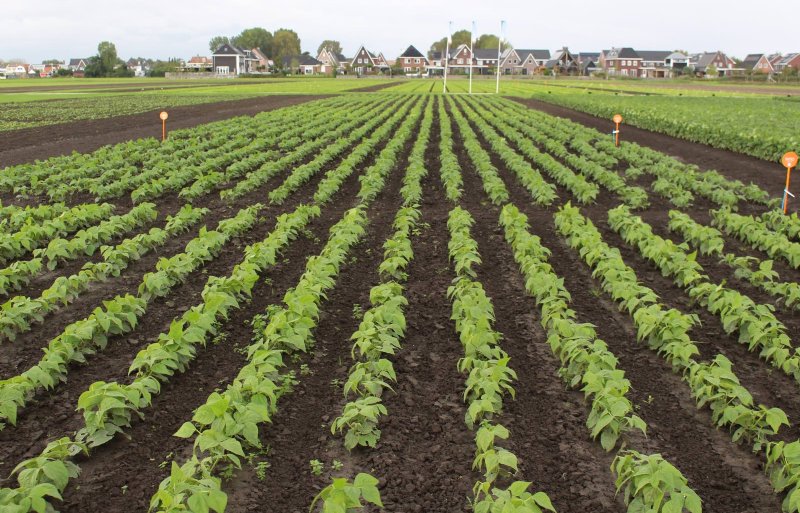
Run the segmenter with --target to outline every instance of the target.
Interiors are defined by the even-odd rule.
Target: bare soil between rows
[[[157,115],[162,109],[156,109],[145,113],[94,120],[88,120],[3,132],[0,148],[0,168],[32,162],[60,155],[67,155],[75,151],[84,153],[93,151],[103,146],[140,138],[161,137],[161,123]],[[327,97],[331,95],[271,95],[252,98],[169,108],[168,130],[182,129],[239,116],[251,115]]]

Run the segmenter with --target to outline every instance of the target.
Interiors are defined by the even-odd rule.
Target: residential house
[[[83,77],[84,75],[85,69],[89,62],[89,58],[71,58],[67,67],[72,72],[74,77]]]
[[[779,53],[774,53],[769,55],[768,54],[767,58],[775,71],[777,71],[776,65],[783,59],[783,55]]]
[[[600,57],[601,66],[609,76],[639,77],[643,59],[633,48],[627,47],[621,48],[613,48],[603,51]]]
[[[748,54],[742,62],[741,67],[748,73],[755,73],[772,75],[775,71],[772,64],[769,59],[765,54]]]
[[[636,50],[637,54],[642,58],[639,71],[639,77],[644,78],[672,78],[688,65],[689,60],[688,56],[679,52],[663,51],[654,51]]]
[[[665,60],[666,66],[672,70],[672,74],[673,76],[679,72],[683,72],[688,66],[690,61],[690,57],[684,53],[678,52],[672,52]]]
[[[389,65],[382,53],[375,54],[369,51],[362,45],[350,62],[350,69],[358,75],[383,73],[389,71]]]
[[[576,56],[579,66],[580,74],[584,76],[589,76],[600,70],[599,66],[600,52],[580,52],[576,54]]]
[[[214,67],[212,58],[198,55],[190,58],[182,67],[182,71],[197,72],[209,72],[213,71]]]
[[[428,59],[411,44],[396,60],[396,67],[401,68],[406,73],[412,73],[421,74],[427,71],[428,63]]]
[[[315,59],[321,62],[321,73],[326,74],[333,73],[334,69],[338,73],[346,73],[346,67],[348,60],[343,54],[334,52],[327,48],[323,48]]]
[[[554,53],[551,59],[546,62],[545,67],[546,70],[554,74],[577,74],[579,71],[579,66],[576,57],[569,51],[567,47],[563,47]]]
[[[4,71],[5,75],[9,77],[11,76],[21,78],[27,78],[28,74],[31,69],[30,65],[26,64],[18,63],[16,64],[10,64],[6,65]],[[36,73],[34,70],[34,74]]]
[[[256,61],[255,65],[257,71],[268,71],[274,67],[274,62],[263,52],[258,48],[254,48],[250,51],[252,52],[252,56]]]
[[[778,72],[782,73],[788,67],[794,68],[796,70],[800,70],[800,53],[789,53],[782,57],[783,58],[774,65],[774,69]]]
[[[443,57],[443,52],[429,52],[428,59],[427,73],[429,76],[436,75],[443,75],[444,71],[444,65],[445,61]]]
[[[459,72],[468,73],[469,68],[473,65],[473,54],[468,44],[462,44],[453,49],[448,57],[448,64],[449,72]]]
[[[743,68],[737,66],[735,61],[720,51],[714,52],[706,52],[692,55],[689,62],[689,66],[693,68],[696,75],[710,78],[739,75],[744,72]],[[710,69],[716,73],[709,73]]]
[[[486,49],[476,48],[473,50],[474,56],[473,67],[474,65],[473,74],[495,74],[497,69],[498,57],[498,49]]]
[[[283,69],[290,70],[294,74],[311,75],[320,73],[322,64],[320,61],[307,54],[303,54],[299,55],[283,57]]]
[[[503,74],[508,74],[531,75],[544,70],[546,64],[550,59],[551,55],[549,50],[533,49],[517,49],[509,48],[504,51],[501,57],[501,69]]]
[[[128,70],[133,71],[135,77],[142,77],[146,76],[149,67],[146,62],[132,58],[126,62],[126,66]]]
[[[258,60],[253,55],[252,50],[243,49],[229,43],[225,43],[218,48],[212,55],[212,60],[213,70],[217,75],[234,76],[251,73],[257,70]]]

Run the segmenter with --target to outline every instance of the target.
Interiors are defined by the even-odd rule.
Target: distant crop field
[[[131,79],[120,79],[125,86],[141,85],[140,90],[135,89],[118,92],[118,88],[103,88],[108,85],[120,83],[100,80],[102,84],[79,82],[84,88],[77,87],[75,81],[59,80],[66,88],[57,90],[20,92],[4,92],[0,88],[0,131],[11,130],[56,124],[79,120],[101,119],[181,106],[204,104],[278,94],[337,94],[380,85],[388,82],[381,79],[316,79],[276,79],[269,81],[242,79],[234,82],[204,81],[194,84],[188,80],[181,81],[152,79],[164,87],[154,86],[152,82],[144,82]],[[17,82],[35,82],[31,79]]]

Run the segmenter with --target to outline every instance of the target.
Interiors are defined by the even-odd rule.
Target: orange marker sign
[[[614,133],[615,137],[615,146],[619,148],[619,135],[620,133],[619,126],[623,120],[622,116],[619,114],[615,114],[612,119],[616,126]]]
[[[784,154],[781,160],[782,163],[787,170],[785,187],[783,201],[783,211],[786,215],[788,211],[788,200],[790,195],[794,197],[789,191],[791,171],[798,163],[798,154],[791,151]]]
[[[168,114],[166,111],[162,111],[159,116],[162,121],[162,143],[166,138],[166,121],[168,118]]]

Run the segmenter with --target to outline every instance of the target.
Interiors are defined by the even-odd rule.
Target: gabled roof
[[[696,68],[701,70],[707,67],[720,55],[727,65],[730,62],[727,56],[723,53],[719,51],[715,52],[706,52],[693,56],[696,60]]]
[[[613,48],[610,50],[604,52],[607,59],[641,59],[640,55],[631,47],[624,47],[620,48]]]
[[[788,65],[791,61],[800,56],[800,53],[790,53],[783,56],[783,57],[779,62],[778,64],[784,66]]]
[[[300,54],[302,55],[288,56],[284,57],[283,60],[284,67],[290,67],[294,61],[300,66],[312,66],[321,65],[322,63],[316,59],[307,54]]]
[[[69,66],[78,66],[82,63],[87,64],[89,60],[88,58],[71,58],[69,62]]]
[[[350,60],[353,67],[356,65],[355,60],[358,57],[362,50],[366,53],[370,60],[373,65],[375,64],[375,57],[373,53],[366,49],[364,45],[361,45],[355,53],[353,58],[351,59]]]
[[[537,60],[550,60],[551,55],[549,50],[535,49],[516,49],[517,54],[523,62],[527,59],[529,55],[533,54],[533,58]]]
[[[212,55],[237,55],[246,56],[251,52],[249,50],[245,50],[229,43],[223,43]]]
[[[668,51],[635,51],[644,61],[663,61],[670,56],[674,52]]]
[[[424,57],[422,53],[421,53],[412,45],[411,45],[398,57],[411,57],[420,58]]]
[[[689,56],[685,54],[678,52],[674,52],[669,54],[666,58],[672,60],[688,60]]]
[[[746,70],[753,70],[758,62],[760,61],[764,54],[748,54],[742,62],[742,67]]]
[[[475,59],[488,60],[497,60],[498,53],[496,49],[485,49],[475,48],[473,51]]]

